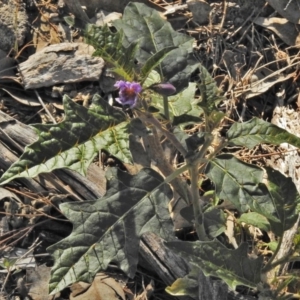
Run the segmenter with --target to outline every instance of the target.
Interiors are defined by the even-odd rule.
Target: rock
[[[92,46],[82,43],[62,43],[49,46],[29,57],[28,60],[20,64],[18,68],[23,81],[24,87],[26,89],[36,89],[36,88],[52,86],[58,84],[63,84],[87,81],[98,81],[104,67],[104,60],[100,57],[92,57],[94,50]]]
[[[108,26],[111,26],[113,21],[119,19],[121,19],[122,15],[123,14],[115,12],[109,13],[108,13],[105,11],[101,10],[100,12],[96,14],[96,23],[94,23],[98,26],[103,26],[106,24],[108,24]]]
[[[8,56],[6,52],[0,49],[0,81],[3,81],[5,76],[12,76],[12,78],[15,74],[14,69],[15,62],[14,59]]]
[[[23,45],[26,34],[29,29],[27,16],[24,3],[21,1],[4,0],[0,0],[0,48],[7,53],[14,48],[16,39],[18,46]],[[18,5],[18,7],[15,6]]]
[[[79,0],[79,1],[81,5],[86,7],[86,10],[89,17],[94,17],[96,13],[97,12],[102,9],[108,12],[116,12],[123,13],[124,9],[129,2],[138,2],[146,4],[151,7],[155,8],[161,11],[161,7],[147,0],[95,0]]]
[[[209,16],[211,9],[210,5],[205,1],[199,0],[191,0],[187,2],[187,4],[189,9],[192,13],[193,17],[193,21],[199,24],[199,25],[206,24],[207,24],[209,20]]]

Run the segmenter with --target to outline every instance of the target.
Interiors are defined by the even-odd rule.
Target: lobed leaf
[[[247,225],[251,225],[259,228],[266,231],[266,232],[270,231],[270,224],[267,218],[260,214],[255,212],[249,212],[242,214],[238,220],[239,223],[243,222],[247,224]]]
[[[204,212],[204,224],[205,230],[208,236],[214,238],[218,236],[226,230],[226,218],[224,213],[222,210],[215,208],[210,209]]]
[[[136,52],[138,48],[138,42],[137,40],[130,44],[126,47],[123,46],[123,41],[124,35],[121,29],[118,33],[112,33],[107,25],[102,26],[102,27],[91,24],[87,24],[85,31],[85,39],[87,43],[93,46],[97,50],[92,54],[95,56],[100,56],[108,63],[114,67],[113,71],[128,81],[133,81],[135,76],[135,58]]]
[[[143,65],[149,58],[149,57],[167,47],[175,47],[161,63],[157,69],[161,76],[161,81],[172,83],[177,89],[179,91],[186,87],[188,84],[191,73],[197,68],[198,64],[195,59],[193,53],[193,39],[186,35],[176,32],[172,27],[170,23],[162,19],[157,11],[144,4],[131,2],[125,8],[122,20],[118,20],[114,21],[114,24],[118,30],[123,30],[125,35],[125,40],[124,42],[126,47],[137,40],[139,41],[139,48],[136,55],[136,59]]]
[[[69,97],[64,96],[63,100],[65,112],[65,117],[64,121],[58,124],[38,124],[34,125],[38,135],[38,140],[25,148],[24,152],[17,162],[16,162],[5,172],[0,180],[0,184],[4,184],[16,178],[25,177],[34,177],[44,172],[50,172],[55,169],[62,168],[68,168],[85,175],[88,166],[92,161],[100,149],[105,149],[121,160],[130,163],[132,162],[131,154],[129,150],[129,132],[130,124],[126,121],[126,117],[123,112],[112,107],[104,100],[98,96],[94,96],[91,110],[86,108],[73,102]]]
[[[191,270],[187,275],[182,278],[178,278],[177,280],[173,282],[171,286],[166,287],[166,292],[174,296],[189,296],[193,298],[193,299],[197,299],[198,297],[199,291],[198,293],[199,288],[199,284],[198,279],[199,268],[198,268],[194,266],[193,265]]]
[[[199,64],[199,68],[200,72],[199,76],[200,78],[200,82],[198,82],[198,86],[201,93],[201,101],[199,104],[203,109],[206,113],[207,116],[211,114],[215,109],[216,111],[216,106],[222,99],[222,97],[220,97],[220,92],[217,86],[215,81],[207,70],[206,68]]]
[[[147,79],[147,78],[151,72],[153,70],[158,66],[159,66],[164,59],[168,56],[173,49],[176,49],[176,47],[166,47],[157,52],[151,56],[150,56],[141,69],[141,81],[143,84],[143,81]]]
[[[274,211],[274,207],[271,196],[266,186],[262,183],[263,177],[263,170],[258,167],[239,160],[230,154],[222,154],[211,160],[208,164],[205,172],[210,179],[214,182],[217,194],[219,198],[228,200],[233,203],[238,210],[242,212],[246,212],[250,209],[263,214],[269,212],[270,216]]]
[[[288,143],[296,147],[300,148],[300,138],[275,125],[255,117],[249,121],[242,123],[236,123],[231,126],[227,133],[228,142],[233,145],[240,146],[244,146],[250,149],[254,147],[260,143],[268,143],[278,145],[282,143]]]
[[[112,169],[107,175],[108,179],[107,193],[104,197],[95,201],[62,204],[60,208],[65,215],[73,224],[73,230],[71,235],[47,249],[54,256],[55,262],[51,272],[50,291],[53,294],[61,290],[72,283],[80,281],[91,282],[95,274],[100,270],[105,270],[109,263],[113,262],[130,277],[134,276],[138,261],[139,243],[141,234],[148,232],[154,232],[167,240],[173,239],[173,226],[168,209],[168,204],[172,196],[171,188],[163,182],[163,178],[157,173],[151,169],[144,169],[134,176],[116,169]]]
[[[270,178],[268,184],[268,188],[263,182],[263,170],[256,166],[248,164],[239,160],[233,156],[228,154],[224,154],[217,157],[209,162],[206,171],[207,176],[214,182],[218,197],[222,199],[226,199],[234,204],[237,209],[241,212],[246,212],[249,210],[260,214],[268,219],[272,229],[277,235],[281,236],[284,231],[292,227],[296,220],[297,216],[296,210],[297,202],[297,193],[296,188],[291,178],[287,178],[278,172],[272,172],[268,171],[268,176],[270,172]],[[286,197],[289,193],[289,198]]]
[[[246,243],[241,244],[238,249],[232,250],[227,249],[224,245],[217,240],[213,241],[205,242],[198,241],[194,242],[186,242],[176,241],[166,242],[167,247],[183,256],[188,261],[191,266],[196,267],[202,270],[206,276],[215,276],[220,278],[226,282],[230,288],[235,289],[237,285],[242,285],[255,288],[260,281],[261,281],[260,276],[263,263],[263,256],[256,259],[249,259],[247,252],[248,247]]]
[[[299,202],[299,194],[295,185],[291,178],[285,176],[278,171],[270,168],[265,168],[267,173],[268,179],[267,186],[274,201],[275,208],[276,210],[276,214],[280,221],[275,223],[273,220],[268,220],[271,224],[273,231],[278,234],[292,227],[296,222],[298,217],[298,213],[296,209]]]

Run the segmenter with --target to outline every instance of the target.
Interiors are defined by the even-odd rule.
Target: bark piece
[[[227,295],[228,291],[228,286],[223,282],[219,280],[212,280],[208,277],[207,277],[201,272],[199,272],[198,280],[199,284],[199,293],[198,298],[199,300],[203,299],[218,300],[226,300],[228,299]]]
[[[140,243],[140,261],[148,269],[154,270],[164,282],[165,284],[170,285],[178,278],[181,278],[187,275],[189,271],[189,267],[186,261],[181,257],[173,252],[165,246],[162,239],[153,233],[148,232],[143,234]],[[227,284],[226,284],[220,280],[214,280],[206,276],[201,272],[199,272],[198,282],[199,284],[199,295],[197,300],[254,300],[254,297],[247,295],[243,295],[237,292],[229,290]],[[194,298],[187,296],[181,296],[175,299],[186,300],[190,300]]]
[[[21,75],[25,89],[33,89],[52,86],[58,84],[72,83],[86,81],[98,81],[104,67],[104,60],[100,57],[93,57],[94,48],[93,47],[83,43],[62,43],[49,46],[29,57],[29,59],[19,65],[19,71]]]

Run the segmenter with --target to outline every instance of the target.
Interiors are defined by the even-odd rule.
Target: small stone
[[[206,24],[207,24],[209,20],[209,16],[211,9],[210,5],[205,1],[199,0],[191,0],[187,2],[187,4],[189,9],[192,13],[193,17],[193,21],[199,24],[199,25]]]
[[[0,48],[7,53],[13,49],[15,45],[14,45],[16,40],[19,47],[23,45],[27,32],[29,32],[28,17],[25,8],[25,4],[20,1],[0,0]],[[17,27],[15,30],[15,22],[16,22],[15,18],[17,18]],[[17,16],[15,15],[17,10]],[[15,6],[18,5],[18,7]]]
[[[105,64],[104,60],[100,57],[93,57],[94,48],[93,47],[83,43],[62,43],[48,46],[31,56],[24,62],[19,65],[19,70],[25,89],[34,89],[42,87],[47,87],[59,84],[63,84],[87,81],[98,81],[99,79]]]

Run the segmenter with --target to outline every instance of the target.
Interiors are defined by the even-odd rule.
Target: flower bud
[[[156,83],[158,84],[154,84],[149,87],[150,89],[163,96],[169,96],[173,95],[176,91],[176,88],[170,83]]]

